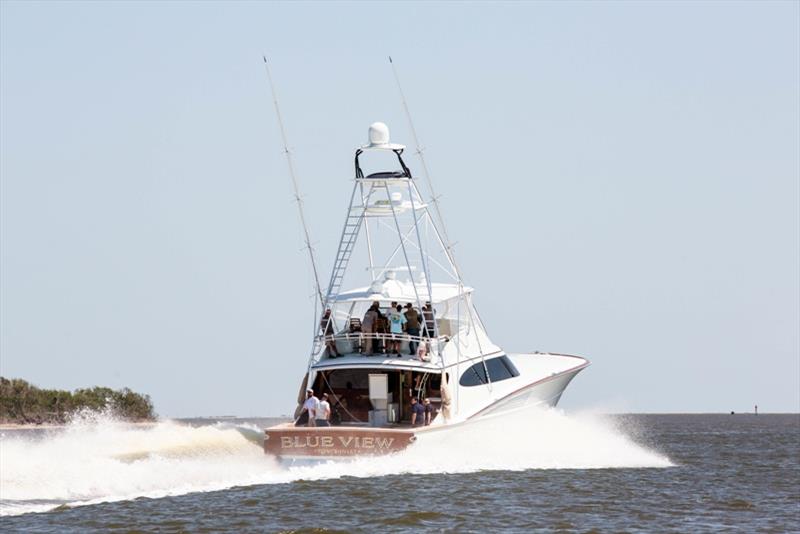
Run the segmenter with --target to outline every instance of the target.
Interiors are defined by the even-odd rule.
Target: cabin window
[[[485,360],[485,369],[484,362],[477,362],[466,370],[462,375],[458,384],[465,387],[482,385],[487,383],[486,374],[487,369],[491,382],[496,382],[519,376],[519,372],[511,361],[506,355]]]

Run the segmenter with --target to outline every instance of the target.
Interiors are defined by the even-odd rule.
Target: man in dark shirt
[[[416,397],[411,397],[411,422],[412,426],[417,425],[424,425],[425,417],[425,411],[423,406],[418,402]]]
[[[412,304],[408,303],[406,306],[405,316],[407,321],[406,328],[407,334],[413,338],[409,340],[409,351],[410,355],[415,356],[417,355],[417,341],[413,339],[419,336],[420,332],[420,319],[418,311],[414,309]]]

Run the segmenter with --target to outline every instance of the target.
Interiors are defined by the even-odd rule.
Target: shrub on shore
[[[80,410],[109,411],[122,419],[136,421],[150,421],[156,418],[150,396],[136,393],[127,388],[115,390],[105,387],[84,388],[72,391],[41,389],[21,379],[8,379],[0,376],[0,423],[65,423],[72,413]]]

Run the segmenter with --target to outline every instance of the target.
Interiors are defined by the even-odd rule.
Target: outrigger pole
[[[272,96],[282,140],[284,152],[286,156],[290,175],[293,187],[294,195],[304,233],[306,247],[308,251],[313,272],[316,292],[321,306],[325,306],[325,300],[322,291],[313,247],[312,246],[309,232],[305,217],[302,199],[300,195],[291,152],[289,148],[275,89],[268,62],[266,57],[262,56],[263,58]]]
[[[459,284],[463,284],[461,273],[457,265],[454,257],[450,240],[447,233],[437,196],[434,189],[423,153],[423,149],[420,144],[397,72],[396,68],[390,55],[389,60],[396,83],[398,89],[401,97],[402,104],[411,132],[415,146],[416,154],[419,158],[431,197],[430,200],[433,204],[437,215],[438,223],[444,243],[444,249],[452,265],[458,280]]]
[[[462,292],[464,287],[463,278],[454,256],[451,243],[447,233],[444,221],[439,204],[425,160],[422,148],[419,141],[396,68],[390,55],[389,60],[399,93],[401,97],[403,107],[411,132],[415,146],[416,153],[419,158],[431,197],[430,201],[433,203],[438,220],[438,226],[441,230],[441,238],[445,253],[452,266],[457,278],[457,282],[459,286],[459,291]],[[474,319],[468,308],[467,315],[470,324],[474,329]],[[480,357],[483,364],[485,376],[489,376],[483,356]],[[460,344],[456,342],[456,348],[458,352],[458,363],[461,359]],[[477,340],[479,349],[482,346],[478,336]],[[462,299],[459,299],[459,316],[460,314],[460,304]],[[488,385],[491,390],[491,380]],[[479,316],[478,321],[482,324]]]

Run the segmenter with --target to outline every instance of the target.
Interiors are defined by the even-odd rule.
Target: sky
[[[261,55],[269,57],[322,272],[329,273],[349,198],[354,148],[365,142],[369,123],[387,122],[394,142],[413,144],[387,57],[395,60],[465,281],[475,289],[475,303],[493,341],[509,352],[546,351],[583,355],[593,362],[569,386],[559,406],[569,411],[658,412],[800,411],[800,2],[333,3],[179,2],[4,2],[0,3],[0,374],[52,388],[126,387],[149,394],[162,417],[290,414],[307,361],[315,302],[312,281]],[[419,175],[419,161],[409,154],[409,167]]]

